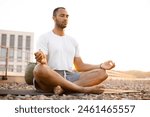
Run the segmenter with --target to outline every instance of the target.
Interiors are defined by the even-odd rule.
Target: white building
[[[15,75],[20,74],[24,75],[25,70],[26,66],[29,62],[33,61],[33,49],[34,33],[30,32],[11,31],[8,30],[0,30],[0,75],[3,75],[5,73],[6,69],[6,63],[7,63],[7,74],[10,75]],[[8,55],[7,53],[8,51]],[[7,60],[8,62],[6,62]]]

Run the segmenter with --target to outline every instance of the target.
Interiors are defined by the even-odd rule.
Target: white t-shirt
[[[44,54],[48,55],[48,64],[50,67],[51,68],[57,70],[65,70],[72,71],[73,69],[73,65],[74,57],[79,57],[79,50],[78,43],[71,37],[67,35],[61,36],[59,36],[55,34],[51,31],[51,32],[46,33],[40,36],[39,40],[37,42],[37,50],[39,50],[39,49],[44,52]]]

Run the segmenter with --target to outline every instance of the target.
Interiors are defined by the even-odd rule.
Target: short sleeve
[[[47,55],[48,53],[48,49],[47,45],[48,47],[48,42],[46,37],[43,35],[42,36],[41,35],[37,41],[36,46],[36,51],[37,51],[41,50],[43,53]]]

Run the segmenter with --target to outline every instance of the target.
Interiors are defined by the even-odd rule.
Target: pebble
[[[22,96],[18,95],[18,96],[7,94],[9,95],[4,96],[0,96],[0,100],[80,100],[78,99],[83,100],[150,100],[150,80],[124,80],[126,79],[120,80],[115,79],[111,79],[103,82],[103,85],[107,88],[119,89],[126,90],[136,90],[141,92],[129,93],[125,93],[101,94],[84,94],[78,93],[71,95],[70,94],[56,95],[49,96],[41,95],[34,96],[28,95]],[[25,83],[18,83],[12,82],[14,83],[0,83],[0,89],[4,89],[25,90],[25,89],[29,90],[33,90],[35,89],[34,86],[30,85],[28,85]]]

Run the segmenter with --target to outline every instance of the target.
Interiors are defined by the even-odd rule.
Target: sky
[[[115,70],[135,70],[150,71],[150,46],[149,42],[150,38],[150,0],[0,0],[0,29],[9,30],[21,31],[34,32],[34,40],[35,44],[40,34],[50,31],[54,26],[52,18],[52,13],[53,9],[57,7],[62,6],[66,8],[69,14],[69,24],[65,30],[67,34],[75,38],[79,44],[80,50],[80,54],[84,62],[94,64],[99,64],[107,60],[113,60],[116,65]]]

